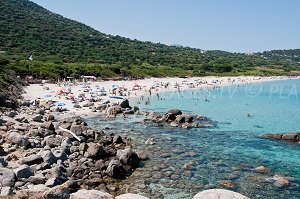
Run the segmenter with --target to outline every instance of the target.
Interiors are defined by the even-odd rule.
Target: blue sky
[[[146,41],[158,42],[166,44],[177,44],[209,50],[215,49],[236,52],[254,52],[275,49],[291,49],[300,48],[300,0],[32,0],[35,2],[53,12],[86,24],[100,31],[108,34],[117,35],[139,40]]]

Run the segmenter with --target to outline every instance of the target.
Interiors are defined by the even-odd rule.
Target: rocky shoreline
[[[68,114],[66,109],[59,108],[51,104],[41,107],[32,106],[28,101],[22,101],[18,109],[4,108],[0,120],[0,146],[0,179],[1,189],[0,196],[14,198],[115,198],[119,199],[126,198],[145,198],[147,197],[128,193],[116,197],[118,188],[115,184],[116,180],[121,180],[132,174],[136,168],[140,167],[140,162],[148,159],[145,151],[135,151],[129,138],[113,134],[106,135],[103,129],[96,131],[90,128],[82,118]],[[97,108],[93,102],[86,103],[85,107],[90,107],[91,112],[99,112],[109,118],[121,115],[125,118],[127,114],[143,114],[146,118],[144,122],[150,121],[156,124],[167,124],[173,127],[189,128],[194,127],[209,127],[213,126],[209,120],[202,116],[195,116],[187,115],[176,109],[171,110],[164,114],[142,112],[136,107],[130,107],[128,100],[124,100],[119,104],[103,101]]]
[[[263,138],[275,140],[282,141],[289,143],[295,144],[299,145],[300,143],[300,132],[290,132],[292,133],[280,134],[279,133],[273,134],[267,134],[260,136]]]

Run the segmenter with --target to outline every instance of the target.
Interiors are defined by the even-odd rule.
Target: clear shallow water
[[[169,127],[157,127],[153,125],[146,125],[139,122],[143,118],[121,119],[105,122],[92,119],[88,121],[97,127],[109,126],[112,128],[107,131],[127,135],[133,139],[137,149],[145,149],[149,155],[150,160],[146,161],[143,167],[139,168],[126,180],[121,182],[122,186],[120,192],[125,191],[126,187],[131,191],[155,198],[191,198],[199,191],[210,188],[220,187],[220,180],[230,180],[235,186],[234,190],[253,198],[300,198],[300,189],[297,185],[288,188],[278,189],[272,184],[265,182],[265,178],[280,174],[296,178],[296,184],[300,184],[300,150],[299,146],[259,138],[258,135],[267,133],[300,131],[300,80],[290,80],[248,85],[234,86],[207,90],[193,91],[171,92],[159,93],[162,100],[158,100],[156,95],[152,96],[150,105],[137,104],[138,100],[134,101],[142,110],[160,112],[165,112],[174,107],[195,114],[202,114],[218,122],[218,127],[209,129],[181,129]],[[270,169],[270,173],[264,174],[256,174],[252,168],[263,165]],[[150,137],[155,139],[156,144],[152,146],[147,146],[143,143]],[[192,170],[188,171],[183,168],[183,164],[192,162]],[[252,117],[246,117],[249,112]]]

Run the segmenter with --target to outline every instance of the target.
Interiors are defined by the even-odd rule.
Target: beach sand
[[[226,77],[201,77],[179,78],[150,78],[138,80],[106,81],[92,81],[84,83],[79,81],[75,84],[68,84],[65,82],[61,82],[58,84],[54,84],[47,83],[43,84],[32,84],[25,88],[25,92],[23,96],[25,100],[45,99],[45,96],[51,96],[46,98],[48,100],[58,101],[66,104],[63,107],[68,109],[68,114],[82,116],[91,116],[91,112],[90,107],[74,108],[75,103],[64,95],[58,95],[57,93],[61,90],[70,88],[72,95],[76,98],[83,93],[85,94],[85,100],[77,103],[81,106],[88,102],[93,96],[102,100],[95,102],[100,104],[108,100],[117,103],[121,101],[120,99],[115,99],[108,97],[113,95],[112,91],[113,87],[124,88],[128,91],[123,92],[125,98],[129,99],[144,96],[149,96],[149,89],[151,88],[151,94],[168,91],[177,91],[179,86],[179,90],[196,89],[214,87],[220,87],[224,86],[245,84],[260,83],[269,81],[286,80],[291,79],[291,77],[283,76],[262,77],[252,76]],[[101,88],[103,87],[107,94],[106,96],[99,96],[95,95],[100,91],[96,88]],[[84,92],[86,86],[94,92],[94,94],[89,94],[89,92]],[[137,85],[141,88],[137,90],[133,90]],[[169,87],[162,86],[168,83]],[[292,78],[298,78],[297,76]]]

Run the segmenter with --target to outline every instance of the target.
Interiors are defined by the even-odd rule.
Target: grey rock
[[[11,187],[7,186],[3,187],[2,186],[0,196],[3,197],[8,196],[13,194],[13,189]]]
[[[9,185],[14,184],[15,180],[15,172],[14,174],[13,170],[6,168],[0,168],[0,184],[3,186],[11,186]]]
[[[50,178],[50,180],[49,178],[45,184],[47,187],[51,187],[56,186],[62,184],[62,182],[57,178]]]
[[[125,169],[120,162],[121,161],[115,160],[111,160],[109,163],[109,164],[106,170],[107,175],[108,175],[113,178],[120,179],[124,178],[126,175],[126,171]]]
[[[68,199],[70,198],[70,194],[67,184],[66,186],[60,185],[61,186],[56,186],[44,192],[42,198],[47,199]]]
[[[124,109],[128,108],[131,109],[131,105],[130,107],[128,99],[124,99],[121,103],[121,105],[120,103],[121,108],[126,108]]]
[[[227,190],[221,189],[208,189],[210,190],[206,190],[199,193],[194,196],[193,199],[234,199],[249,199],[249,198],[239,193]]]
[[[7,115],[7,116],[12,118],[16,116],[17,115],[18,115],[16,111],[10,111]]]
[[[83,129],[82,125],[79,124],[79,125],[73,123],[70,128],[70,132],[71,130],[75,135],[79,136],[83,134],[84,130],[84,127]]]
[[[121,136],[117,135],[113,137],[113,143],[116,144],[120,144],[124,143]]]
[[[136,153],[139,159],[142,160],[147,160],[148,158],[146,152],[142,150],[138,151]]]
[[[123,164],[127,164],[133,166],[137,166],[139,164],[139,160],[138,155],[134,152],[133,152],[131,148],[127,148],[123,150],[118,150],[117,153],[116,158]]]
[[[35,116],[31,119],[35,122],[42,122],[43,116],[39,114]]]
[[[22,146],[27,147],[31,144],[30,143],[26,137],[16,132],[12,132],[8,135],[8,139],[13,143],[19,145],[17,146]]]
[[[18,179],[25,178],[29,178],[29,177],[34,175],[34,173],[31,168],[27,165],[21,165],[21,166],[15,169],[13,169],[13,170],[15,174]]]
[[[46,178],[41,174],[36,174],[38,175],[30,176],[28,179],[28,181],[34,184],[45,184],[46,180]]]
[[[83,108],[78,104],[76,104],[72,107],[80,109]]]
[[[48,115],[45,117],[45,121],[49,122],[50,121],[55,121],[55,119],[54,115]]]
[[[0,158],[0,169],[2,167],[6,167],[8,163],[2,158]]]
[[[70,199],[88,199],[86,198],[91,199],[113,199],[115,198],[111,195],[105,192],[100,191],[96,190],[88,190],[83,189],[79,190],[77,192],[73,193],[70,195]]]
[[[87,153],[87,157],[89,157],[95,159],[101,159],[105,158],[106,154],[106,153],[103,147],[97,144],[93,143],[89,143],[88,146]]]
[[[50,121],[51,122],[46,122],[44,125],[47,130],[49,130],[54,131],[55,129],[55,128],[54,124]]]
[[[41,157],[37,155],[34,154],[23,158],[20,160],[20,164],[24,164],[29,165],[29,166],[34,164],[38,164],[42,163],[43,160],[42,157]]]
[[[50,165],[51,165],[57,161],[57,159],[54,155],[50,150],[46,150],[48,151],[43,151],[41,152],[41,156],[43,159],[44,163],[46,163]]]

